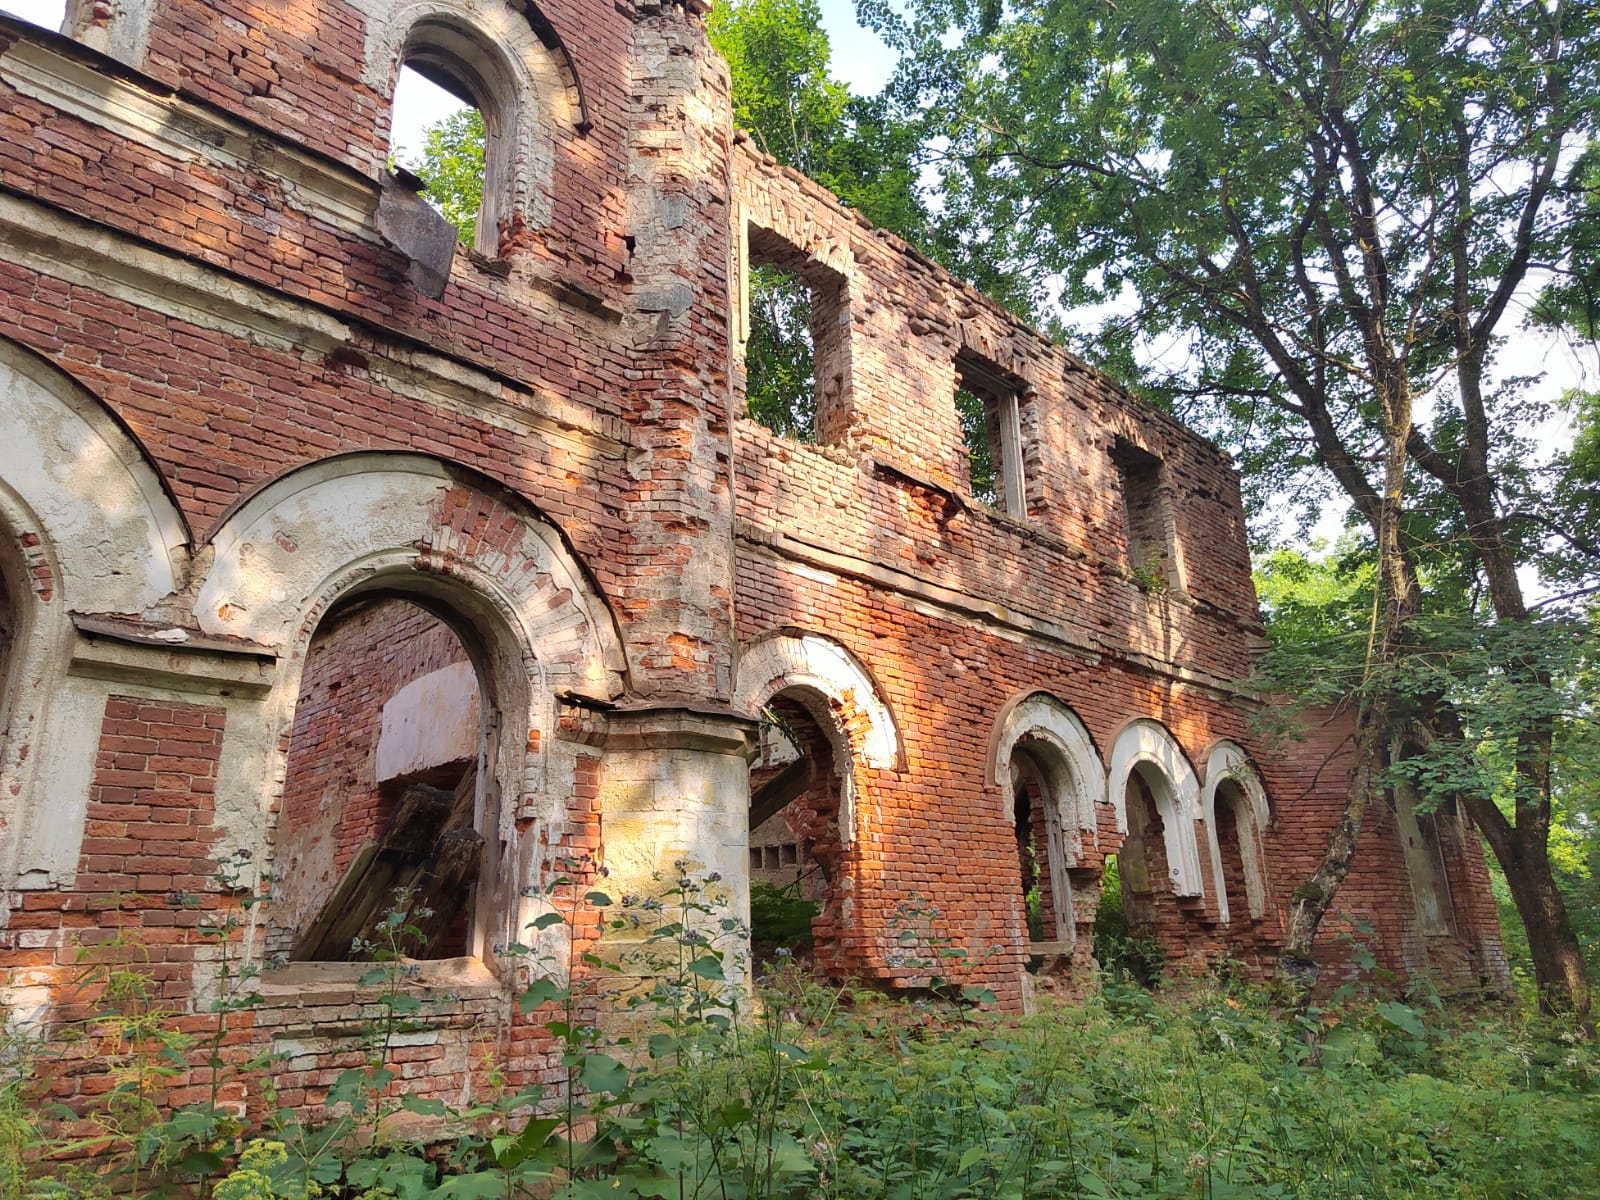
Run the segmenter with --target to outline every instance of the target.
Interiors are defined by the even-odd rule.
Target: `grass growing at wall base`
[[[1263,993],[1206,982],[1155,994],[1109,971],[1094,998],[1049,1005],[1028,1020],[1007,1019],[953,1000],[896,1001],[874,991],[819,984],[793,964],[766,978],[756,1007],[736,1012],[722,1004],[724,954],[749,938],[686,870],[657,897],[609,899],[578,875],[551,883],[537,929],[573,922],[586,905],[620,913],[612,924],[646,929],[658,983],[645,1002],[653,1019],[623,1044],[586,1025],[547,955],[519,1005],[549,1018],[571,1085],[474,1097],[470,1108],[389,1094],[396,1066],[387,1061],[396,1021],[427,1023],[428,1013],[404,992],[405,960],[381,957],[375,969],[388,981],[363,1063],[330,1100],[350,1109],[337,1137],[281,1116],[259,1126],[224,1125],[204,1104],[100,1138],[101,1159],[65,1169],[52,1156],[83,1153],[84,1113],[55,1127],[34,1094],[49,1084],[50,1056],[17,1041],[0,1048],[0,1196],[34,1198],[185,1195],[234,1200],[432,1200],[628,1197],[910,1200],[1231,1200],[1436,1197],[1539,1200],[1600,1197],[1600,1054],[1593,1045],[1516,1010],[1449,1013],[1439,1003],[1393,999],[1304,1011],[1278,1009]],[[399,1108],[437,1122],[426,1142],[387,1132],[381,1115]],[[130,1063],[151,1043],[157,1063],[171,1040],[117,1026]],[[241,1068],[266,1097],[272,1067]]]

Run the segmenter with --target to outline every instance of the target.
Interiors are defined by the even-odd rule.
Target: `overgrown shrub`
[[[725,975],[749,933],[726,914],[719,882],[683,863],[662,879],[657,895],[611,900],[582,869],[549,884],[538,929],[592,921],[641,935],[633,966],[649,968],[655,984],[618,1002],[638,1009],[642,1024],[625,1043],[607,1037],[587,1018],[594,995],[570,985],[573,967],[607,968],[574,937],[563,961],[522,946],[534,980],[519,1000],[557,1043],[570,1081],[554,1088],[491,1092],[467,1108],[394,1095],[393,1031],[428,1018],[404,986],[407,961],[391,953],[409,921],[405,896],[371,939],[379,1003],[362,1064],[344,1072],[320,1124],[282,1113],[255,1127],[226,1123],[214,1102],[159,1116],[138,1109],[139,1129],[52,1123],[24,1099],[23,1083],[52,1064],[38,1043],[8,1042],[0,1095],[0,1197],[211,1195],[216,1200],[440,1200],[623,1197],[909,1200],[1007,1197],[1219,1200],[1438,1197],[1546,1200],[1600,1196],[1600,1056],[1591,1044],[1521,1015],[1449,1015],[1438,1002],[1347,1005],[1309,1012],[1281,1011],[1239,985],[1176,996],[1138,990],[1139,1004],[1120,1001],[1114,987],[1087,1003],[1055,1004],[1020,1022],[976,1008],[961,990],[937,989],[915,1002],[820,983],[795,968],[772,973],[753,1007],[733,1007]],[[906,926],[942,960],[955,964],[928,907],[908,897]],[[396,1136],[381,1120],[399,1106],[436,1123],[428,1144]],[[270,1110],[270,1073],[246,1063],[238,1070]],[[98,1148],[107,1152],[67,1170],[56,1159]],[[139,1027],[138,1036],[165,1047],[162,1029]]]
[[[820,905],[802,896],[799,880],[778,889],[762,881],[753,881],[750,890],[750,924],[752,952],[758,964],[772,962],[782,950],[797,955],[807,955],[814,947],[813,920],[821,911]]]

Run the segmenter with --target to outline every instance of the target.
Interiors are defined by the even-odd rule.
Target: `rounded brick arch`
[[[473,485],[460,471],[426,456],[374,453],[323,460],[277,479],[237,507],[210,539],[216,553],[197,596],[196,615],[205,632],[241,638],[281,652],[292,649],[329,608],[355,590],[371,590],[379,584],[499,613],[551,689],[608,701],[621,692],[625,659],[612,615],[555,529],[530,511]]]
[[[381,94],[393,97],[401,61],[415,59],[445,73],[470,90],[488,126],[490,144],[486,147],[485,212],[491,223],[508,229],[522,223],[535,229],[550,223],[554,210],[555,130],[584,129],[588,124],[575,67],[553,28],[531,3],[526,12],[501,0],[356,0],[356,6],[367,16],[363,74],[366,82]],[[480,248],[493,254],[493,242],[480,238]]]
[[[1154,797],[1161,820],[1170,878],[1176,896],[1202,896],[1205,890],[1195,823],[1203,819],[1199,777],[1174,736],[1160,721],[1140,717],[1126,724],[1114,740],[1107,780],[1107,799],[1116,809],[1118,830],[1127,832],[1126,788],[1133,771],[1140,770]],[[1208,847],[1216,877],[1220,877],[1220,854],[1213,830],[1208,824]]]
[[[1233,741],[1224,739],[1214,743],[1205,756],[1205,777],[1202,792],[1202,810],[1214,843],[1218,843],[1218,894],[1221,919],[1226,923],[1230,918],[1225,887],[1222,883],[1220,849],[1216,811],[1218,789],[1225,782],[1236,783],[1246,802],[1243,812],[1237,812],[1239,848],[1249,915],[1254,920],[1266,914],[1268,893],[1262,836],[1271,819],[1269,799],[1259,772],[1244,749]]]
[[[12,625],[0,687],[0,731],[0,821],[9,832],[0,851],[0,886],[55,887],[75,876],[93,760],[78,745],[83,727],[97,725],[103,697],[62,677],[75,638],[72,615],[143,613],[183,587],[189,563],[189,531],[162,478],[132,433],[104,405],[71,377],[15,342],[0,337],[0,562]],[[51,819],[39,819],[47,798]]]
[[[855,842],[855,765],[894,771],[903,766],[903,748],[893,716],[864,667],[847,649],[831,639],[817,634],[777,633],[758,640],[745,648],[739,656],[733,708],[742,715],[757,719],[763,706],[779,692],[794,692],[821,702],[807,705],[819,718],[826,707],[825,729],[832,724],[842,743],[836,764],[843,784],[838,824],[845,844]]]
[[[13,342],[0,338],[0,484],[6,496],[6,520],[14,537],[34,536],[47,546],[59,572],[54,581],[71,612],[138,613],[181,587],[188,561],[189,532],[160,475],[133,435],[103,404],[69,376]]]
[[[753,718],[770,697],[787,688],[807,687],[827,697],[839,719],[854,753],[866,766],[882,769],[898,769],[902,763],[902,746],[892,714],[865,668],[844,646],[822,635],[785,633],[767,636],[747,646],[740,654],[734,704],[736,711]]]
[[[624,691],[624,657],[611,614],[554,528],[512,498],[491,493],[459,470],[422,455],[371,453],[324,460],[275,480],[235,509],[210,540],[215,556],[197,595],[196,616],[206,632],[240,638],[278,653],[280,665],[251,755],[217,799],[232,843],[270,855],[275,840],[272,826],[286,766],[285,746],[308,647],[323,618],[337,605],[366,595],[393,594],[420,603],[453,626],[467,650],[499,727],[490,777],[502,856],[493,874],[493,895],[479,906],[500,924],[483,935],[501,942],[514,940],[527,918],[517,892],[537,873],[541,841],[555,844],[566,827],[576,764],[576,749],[558,737],[558,698],[575,695],[608,702]]]
[[[987,778],[998,787],[1002,802],[999,819],[1010,820],[1015,800],[1011,767],[1013,756],[1020,748],[1035,758],[1045,777],[1046,799],[1047,862],[1055,905],[1058,939],[1074,943],[1077,937],[1072,885],[1066,871],[1081,862],[1084,830],[1094,835],[1097,827],[1095,804],[1103,795],[1104,767],[1087,728],[1068,705],[1048,693],[1035,692],[1013,698],[999,711],[991,737],[986,767]]]
[[[1101,788],[1106,772],[1089,731],[1069,706],[1049,693],[1033,692],[1014,698],[1001,708],[991,737],[985,770],[990,780],[1000,787],[1007,805],[1002,811],[1009,812],[1010,794],[1009,758],[1020,741],[1034,740],[1050,747],[1070,772],[1070,807],[1061,804],[1062,826],[1079,832],[1096,828],[1095,802],[1103,796]]]

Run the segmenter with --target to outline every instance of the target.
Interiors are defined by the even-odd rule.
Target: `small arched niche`
[[[288,747],[275,862],[272,948],[296,961],[347,961],[371,958],[375,933],[388,913],[404,910],[409,914],[391,949],[422,960],[479,954],[484,934],[474,912],[481,874],[491,862],[484,829],[494,829],[497,710],[493,675],[479,672],[486,653],[471,625],[443,606],[388,591],[354,595],[323,616],[310,640],[303,663]]]

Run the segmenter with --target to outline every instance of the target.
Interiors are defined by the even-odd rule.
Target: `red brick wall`
[[[834,970],[905,984],[919,971],[892,961],[897,914],[914,894],[1007,1005],[1020,1003],[1026,951],[1014,826],[985,765],[997,713],[1021,692],[1045,690],[1075,710],[1105,759],[1121,726],[1136,716],[1162,720],[1195,764],[1217,738],[1235,738],[1259,759],[1275,816],[1264,836],[1271,913],[1257,926],[1156,890],[1157,930],[1176,969],[1269,952],[1289,895],[1321,853],[1342,801],[1341,725],[1313,726],[1306,741],[1274,753],[1251,738],[1248,707],[1230,685],[1248,676],[1260,633],[1235,473],[1217,448],[1127,395],[803,180],[731,141],[723,76],[692,13],[574,0],[548,11],[571,48],[594,127],[552,130],[554,218],[501,240],[506,264],[459,253],[441,299],[422,296],[373,227],[389,95],[362,82],[363,18],[347,3],[283,7],[158,0],[146,79],[0,17],[0,203],[23,212],[0,260],[0,334],[44,355],[101,399],[135,434],[189,525],[198,555],[228,513],[271,479],[334,455],[385,447],[459,462],[549,519],[613,613],[629,657],[626,702],[722,703],[732,690],[734,646],[781,627],[817,631],[844,643],[871,671],[901,733],[904,767],[855,769],[855,838],[841,848],[821,933]],[[107,706],[77,887],[20,894],[0,941],[0,965],[62,983],[78,950],[129,926],[157,949],[150,969],[175,1004],[187,997],[201,912],[131,897],[188,890],[216,913],[229,902],[207,888],[224,709],[117,695]],[[829,381],[824,447],[798,447],[737,419],[741,366],[730,349],[730,249],[737,212],[849,278],[832,318],[849,375]],[[1447,830],[1458,935],[1421,936],[1402,859],[1380,813],[1366,832],[1340,909],[1373,922],[1380,964],[1401,973],[1443,963],[1451,979],[1495,971],[1498,931],[1476,838]],[[953,403],[956,358],[977,357],[1020,384],[1029,516],[1016,520],[972,503]],[[333,736],[325,687],[371,609],[329,629],[309,662],[279,819],[292,822],[321,779],[359,787],[373,728],[346,721]],[[1160,458],[1182,587],[1152,592],[1133,578],[1114,450],[1121,438]],[[546,857],[586,880],[603,854],[599,750],[582,757]],[[160,115],[142,141],[72,109],[72,87],[37,98],[13,65],[39,73],[96,71]],[[442,634],[420,633],[361,659],[363,683],[402,682],[449,655]],[[554,1078],[559,1068],[533,1017],[497,1030],[496,1050],[514,1078]],[[406,1086],[459,1088],[471,1006],[440,1018],[456,1024],[449,1054],[419,1054]],[[450,536],[501,545],[504,509],[461,488],[449,495]],[[1098,869],[1119,840],[1105,807],[1073,875],[1082,929],[1093,914]],[[346,1049],[302,1052],[292,1092],[313,1105]],[[293,1043],[290,1018],[274,1015],[271,1037]],[[343,197],[344,209],[312,202],[319,189]],[[184,614],[180,595],[150,621]]]
[[[108,971],[129,967],[147,978],[145,1006],[169,1009],[181,1017],[190,998],[193,964],[211,956],[212,942],[200,929],[217,918],[212,799],[225,730],[225,713],[220,707],[114,694],[105,704],[76,879],[70,890],[12,893],[9,920],[0,933],[0,962],[12,986],[51,986],[56,1019],[82,1019],[107,1007],[104,988]],[[51,1072],[51,1098],[81,1108],[109,1090],[110,1049],[91,1039],[67,1046],[62,1069]]]

